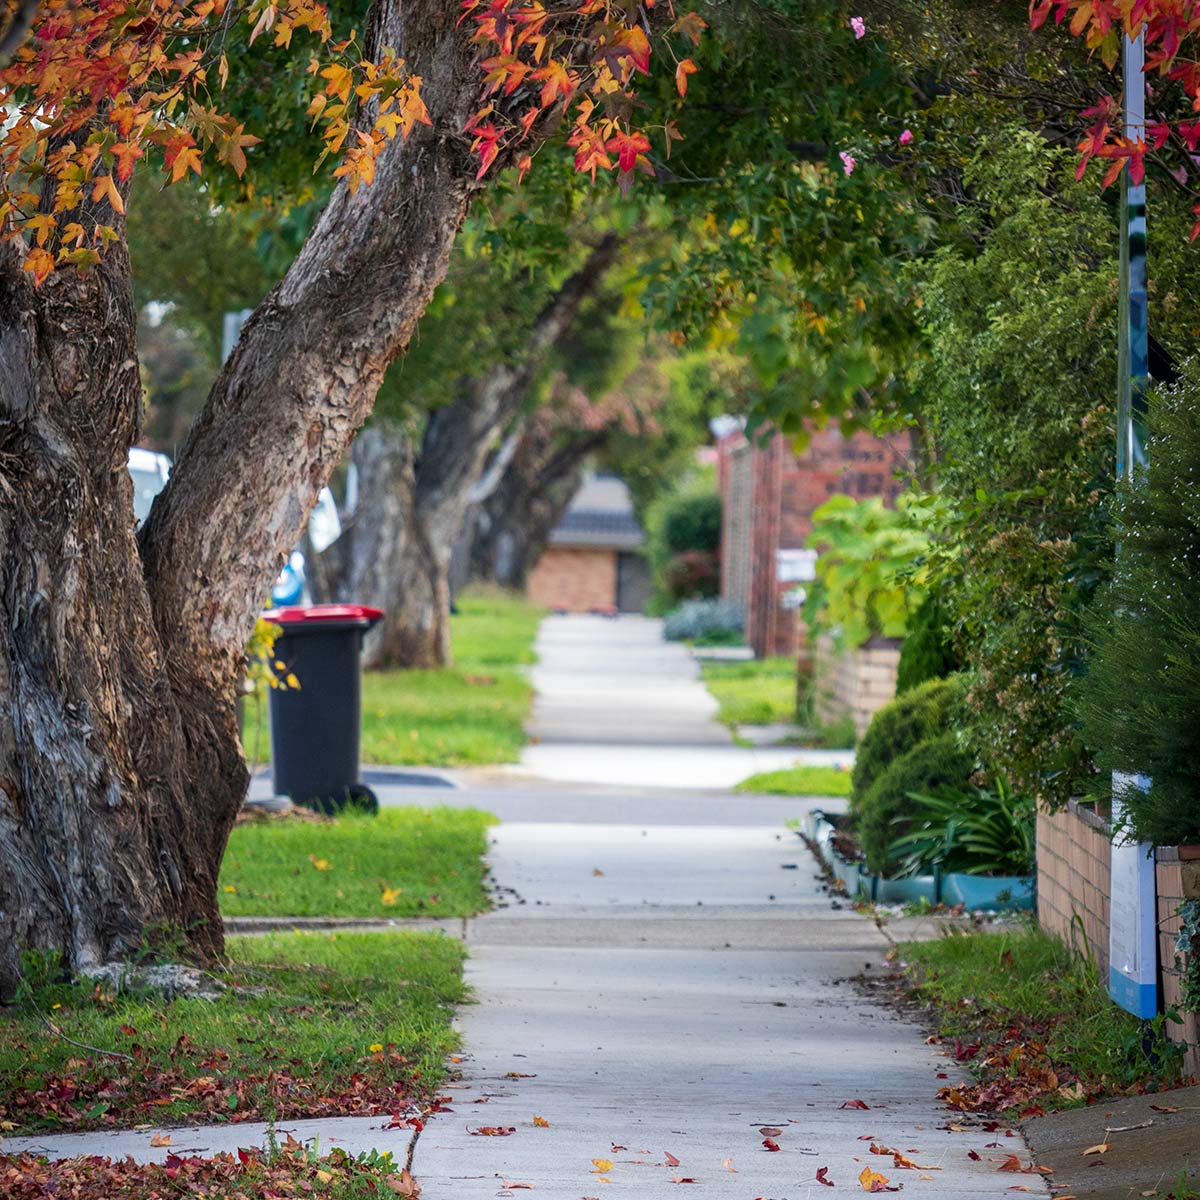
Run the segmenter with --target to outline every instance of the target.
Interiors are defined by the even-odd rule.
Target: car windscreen
[[[165,486],[165,482],[158,471],[147,471],[130,467],[130,473],[134,489],[134,511],[137,522],[141,524],[149,514],[154,499]]]

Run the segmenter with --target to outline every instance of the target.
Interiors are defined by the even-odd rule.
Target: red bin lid
[[[263,615],[264,619],[278,624],[292,624],[328,621],[339,621],[362,620],[374,623],[384,616],[384,611],[378,608],[368,606],[347,604],[322,604],[309,606],[290,606],[267,610]]]

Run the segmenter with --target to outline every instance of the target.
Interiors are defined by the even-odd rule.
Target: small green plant
[[[1185,963],[1183,978],[1183,1005],[1187,1011],[1200,1012],[1200,898],[1183,902],[1177,911],[1183,923],[1175,944],[1176,953]]]
[[[1035,850],[1035,805],[1030,799],[1014,796],[1006,781],[998,776],[990,787],[948,788],[935,795],[916,792],[908,794],[914,808],[903,820],[911,831],[893,840],[887,853],[905,875],[923,874],[935,870],[994,876],[1023,876],[1032,874]]]

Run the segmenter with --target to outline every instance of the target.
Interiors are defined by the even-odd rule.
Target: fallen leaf
[[[1107,1153],[1109,1150],[1109,1146],[1106,1142],[1089,1147],[1082,1152],[1082,1156],[1086,1156],[1095,1154],[1100,1155]]]
[[[1022,1169],[1020,1161],[1016,1154],[1009,1154],[1003,1161],[997,1170],[1003,1172],[1020,1172]]]
[[[727,1158],[723,1164],[724,1169],[732,1173],[737,1173],[737,1169],[732,1164],[732,1158]]]
[[[502,1127],[482,1126],[473,1130],[467,1127],[467,1132],[472,1136],[477,1136],[500,1137],[509,1136],[515,1133],[515,1127]]]
[[[859,1177],[859,1181],[863,1190],[869,1193],[876,1193],[888,1190],[888,1178],[865,1166]]]
[[[844,1102],[838,1107],[842,1109],[850,1109],[869,1110],[869,1106],[860,1099],[856,1098]]]
[[[765,1150],[773,1152],[777,1152],[781,1149],[778,1143],[770,1138],[764,1138],[762,1144]]]
[[[322,872],[330,870],[330,864],[328,860],[323,858],[319,859],[314,855],[310,853],[309,860],[315,869]]]
[[[593,868],[593,876],[599,877],[604,875],[604,871],[598,868]]]
[[[679,1166],[681,1160],[668,1151],[664,1151],[666,1164],[670,1166]]]
[[[530,1183],[526,1182],[511,1182],[503,1181],[503,1188],[509,1190],[533,1190],[534,1186]]]
[[[967,1154],[969,1158],[975,1161],[981,1161],[981,1156],[974,1150],[969,1150]]]
[[[674,1184],[697,1184],[697,1179],[690,1177],[673,1177],[670,1181]]]
[[[373,1043],[368,1048],[370,1053],[380,1053],[383,1049],[383,1045],[379,1043]]]
[[[834,1182],[827,1178],[828,1167],[821,1167],[816,1170],[815,1177],[817,1182],[829,1187],[835,1187]]]
[[[407,1169],[403,1169],[399,1176],[390,1175],[385,1178],[385,1182],[392,1192],[409,1200],[415,1200],[420,1194],[420,1187]]]
[[[924,1171],[932,1171],[941,1170],[939,1166],[917,1164],[898,1151],[893,1151],[893,1161],[896,1168]]]
[[[1168,1114],[1176,1113],[1180,1111],[1178,1107],[1170,1106],[1150,1105],[1149,1107],[1154,1111],[1161,1113]],[[1142,1195],[1152,1195],[1157,1193],[1142,1193]]]
[[[612,1170],[614,1164],[611,1160],[605,1159],[597,1159],[592,1159],[594,1171],[603,1174]]]
[[[782,1132],[782,1128],[771,1127],[763,1126],[765,1127],[760,1127],[759,1132],[763,1137],[776,1137],[780,1136]]]
[[[149,1145],[156,1148],[163,1147],[171,1146],[171,1135],[159,1133],[152,1136]]]
[[[520,1072],[511,1071],[504,1074],[504,1078],[511,1079],[519,1079],[536,1078],[535,1074],[520,1073]]]
[[[549,1121],[542,1116],[534,1115],[533,1120],[533,1124],[535,1127],[544,1128],[549,1127]]]

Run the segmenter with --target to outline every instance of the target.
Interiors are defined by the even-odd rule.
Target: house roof
[[[622,549],[636,549],[644,543],[644,533],[635,515],[629,491],[624,482],[615,476],[597,476],[586,478],[564,515],[549,537],[550,545]]]

